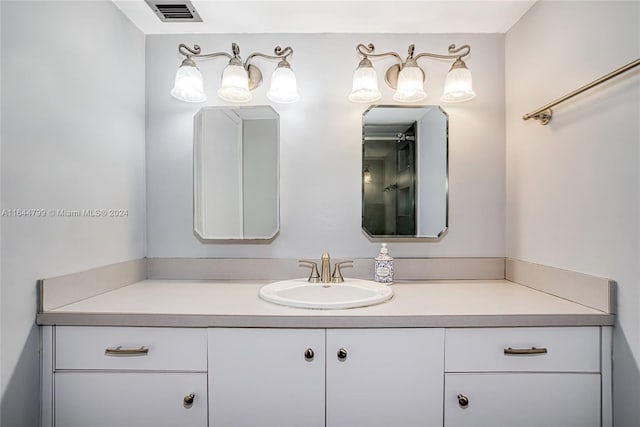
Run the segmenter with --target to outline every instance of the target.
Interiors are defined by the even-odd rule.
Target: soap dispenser
[[[374,280],[379,283],[392,284],[393,280],[393,259],[388,253],[387,243],[382,243],[379,254],[375,259],[374,268]]]

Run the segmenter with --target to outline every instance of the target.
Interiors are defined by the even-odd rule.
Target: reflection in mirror
[[[199,237],[206,240],[238,240],[273,239],[279,230],[279,116],[270,106],[225,108],[217,107],[204,107],[194,116],[194,230]]]
[[[362,228],[370,237],[427,238],[439,238],[448,228],[448,116],[439,106],[372,106],[363,114],[362,211]]]

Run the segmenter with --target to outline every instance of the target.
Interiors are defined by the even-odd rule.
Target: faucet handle
[[[309,260],[299,260],[298,262],[301,264],[307,264],[311,266],[311,271],[310,275],[308,279],[308,282],[313,283],[319,283],[320,281],[320,275],[317,268],[317,263]]]
[[[334,265],[334,270],[332,276],[332,283],[343,283],[344,279],[341,272],[340,266],[344,264],[353,264],[353,260],[344,260],[346,261],[336,262]],[[351,266],[353,265],[348,265]]]

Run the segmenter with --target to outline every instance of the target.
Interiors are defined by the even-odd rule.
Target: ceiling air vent
[[[145,1],[162,22],[202,22],[202,20],[195,8],[188,0],[179,1],[175,0],[145,0]]]

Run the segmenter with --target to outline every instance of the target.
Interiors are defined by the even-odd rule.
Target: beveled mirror
[[[269,240],[274,238],[279,230],[279,115],[268,105],[252,107],[204,107],[194,116],[194,231],[202,240]]]
[[[362,229],[370,238],[440,238],[448,228],[448,115],[438,106],[372,106],[363,113],[362,128]]]

